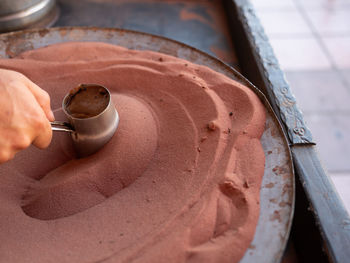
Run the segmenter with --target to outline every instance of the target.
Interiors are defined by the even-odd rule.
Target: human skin
[[[49,121],[54,121],[54,116],[50,107],[50,98],[47,92],[43,90],[21,73],[15,71],[0,69],[0,103],[1,107],[0,114],[0,164],[12,159],[16,153],[26,148],[32,144],[41,149],[45,148],[50,144],[52,136],[51,126]]]

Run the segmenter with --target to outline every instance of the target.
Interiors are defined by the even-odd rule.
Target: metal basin
[[[27,50],[34,49],[57,43],[72,41],[97,41],[119,45],[132,49],[156,51],[188,60],[194,63],[207,66],[247,86],[257,94],[266,108],[267,118],[264,132],[261,140],[266,159],[265,168],[260,195],[260,216],[253,241],[240,262],[245,263],[267,263],[280,262],[288,239],[291,226],[294,208],[294,176],[291,155],[287,140],[278,120],[267,100],[261,92],[239,73],[222,62],[201,51],[181,43],[166,38],[133,31],[117,29],[83,28],[70,27],[68,28],[56,28],[37,30],[33,30],[4,34],[0,36],[0,57],[7,58]]]
[[[20,29],[25,28],[43,19],[52,12],[56,4],[56,0],[0,0],[0,32],[11,31]]]

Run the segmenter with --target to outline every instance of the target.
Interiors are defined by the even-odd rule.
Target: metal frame
[[[307,200],[299,199],[296,204],[296,216],[292,233],[297,253],[302,260],[313,259],[312,262],[349,262],[350,256],[350,219],[335,189],[320,162],[309,130],[306,126],[301,113],[296,106],[296,102],[275,57],[271,47],[251,4],[248,0],[225,0],[224,3],[232,30],[241,38],[235,44],[239,61],[243,74],[256,85],[260,87],[269,100],[288,134],[298,181],[297,190],[301,196],[305,196]],[[305,226],[316,227],[318,231],[313,231]],[[326,253],[328,259],[320,255],[322,250]],[[308,235],[313,235],[313,237],[304,237]],[[302,222],[308,220],[314,222]],[[314,261],[317,257],[320,261]],[[308,216],[311,211],[312,217]]]
[[[279,262],[283,255],[284,249],[288,240],[292,222],[294,207],[294,179],[292,159],[287,139],[279,122],[266,98],[261,92],[239,73],[222,62],[197,49],[176,41],[166,38],[129,30],[111,29],[105,28],[68,27],[64,28],[57,28],[37,30],[28,30],[0,35],[0,57],[7,58],[15,56],[24,51],[38,48],[57,43],[77,41],[99,41],[119,45],[132,49],[157,51],[170,55],[189,60],[194,63],[207,66],[249,87],[258,95],[265,106],[267,114],[265,129],[261,141],[266,158],[265,169],[260,194],[260,214],[254,238],[240,262],[245,263],[259,262],[264,263]]]

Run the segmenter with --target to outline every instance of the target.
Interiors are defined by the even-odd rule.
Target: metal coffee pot
[[[69,121],[67,122],[57,121],[51,122],[52,131],[58,131],[69,132],[72,138],[74,147],[78,157],[85,157],[96,152],[104,146],[113,136],[119,124],[119,116],[112,101],[110,93],[106,87],[95,84],[82,84],[69,92],[64,98],[62,104],[62,108]],[[72,114],[69,109],[69,106],[74,103],[73,97],[79,92],[88,90],[89,89],[96,89],[104,94],[104,99],[108,99],[106,105],[100,112],[92,116],[85,116],[83,117]]]

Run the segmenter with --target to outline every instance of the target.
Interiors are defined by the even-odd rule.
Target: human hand
[[[49,121],[54,121],[54,116],[51,110],[50,103],[50,98],[47,92],[43,90],[22,74],[11,70],[0,69],[0,164],[13,158],[16,153],[21,150],[26,148],[32,144],[41,149],[45,148],[51,143],[52,133],[51,126]]]

